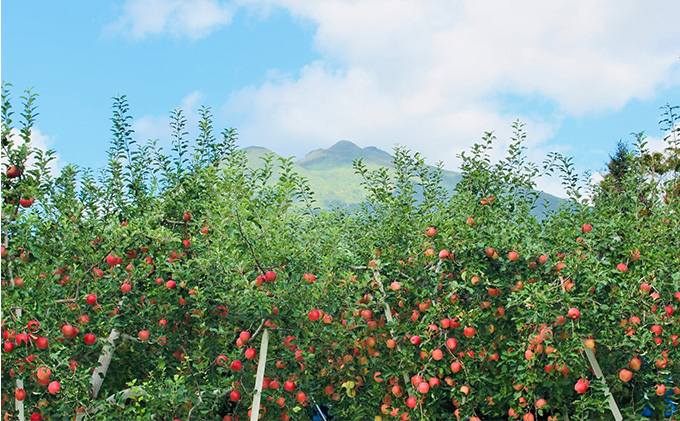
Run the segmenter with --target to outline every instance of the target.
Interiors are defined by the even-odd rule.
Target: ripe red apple
[[[172,289],[176,288],[176,282],[173,280],[168,280],[166,283],[166,287],[168,290],[172,290]]]
[[[230,367],[232,371],[240,371],[242,368],[242,363],[240,360],[236,360],[231,363]]]
[[[140,340],[145,341],[149,338],[149,331],[147,330],[142,330],[138,332],[138,336]]]
[[[307,397],[305,393],[300,391],[300,392],[297,393],[295,398],[297,402],[301,404],[306,401]]]
[[[568,317],[572,319],[576,319],[580,317],[580,312],[578,309],[574,308],[570,308],[568,311]]]
[[[465,385],[463,385],[462,387],[461,385],[460,391],[466,395],[468,395],[470,391],[470,387]]]
[[[249,348],[245,350],[245,356],[247,359],[251,359],[255,358],[256,354],[256,350],[253,348]]]
[[[39,380],[43,380],[44,381],[49,380],[49,379],[51,375],[51,370],[46,367],[42,366],[38,368],[36,372],[36,376]]]
[[[441,349],[436,349],[431,352],[431,354],[433,359],[437,361],[440,361],[443,357],[443,353]]]
[[[619,373],[619,378],[624,382],[628,382],[632,379],[633,375],[634,374],[630,371],[626,369],[622,369]]]
[[[48,386],[48,390],[51,394],[55,394],[59,392],[61,388],[60,383],[57,381],[51,381]]]
[[[445,249],[444,249],[439,252],[438,257],[441,259],[445,259],[449,257],[449,251]]]
[[[86,300],[89,305],[93,305],[96,304],[98,298],[96,294],[88,294]]]
[[[665,384],[660,384],[662,385],[657,384],[655,387],[655,394],[658,396],[664,396],[666,393],[666,388]]]
[[[519,256],[518,252],[514,251],[512,251],[508,253],[508,258],[510,261],[514,261],[518,260]]]
[[[417,405],[417,401],[415,398],[411,397],[406,400],[406,404],[408,408],[413,409]]]
[[[424,394],[428,393],[430,389],[430,386],[428,382],[424,382],[419,383],[417,389],[419,393]]]
[[[122,293],[125,294],[129,293],[131,290],[131,285],[127,283],[123,283],[125,284],[121,285],[121,289],[120,287]]]
[[[653,325],[650,329],[652,333],[653,333],[658,336],[661,336],[662,334],[663,329],[662,328],[660,325]]]
[[[548,256],[544,254],[539,256],[539,263],[544,264],[547,262],[548,258]]]
[[[3,350],[8,353],[12,351],[13,350],[15,346],[13,342],[7,341],[3,343]]]
[[[318,321],[321,316],[319,310],[314,309],[309,312],[308,315],[309,320],[313,322]]]
[[[72,338],[76,335],[75,330],[75,329],[72,325],[68,324],[62,326],[61,330],[63,335],[67,338],[71,339]]]
[[[412,337],[411,335],[410,341],[412,345],[417,346],[421,343],[421,338],[417,335],[413,335]]]
[[[96,340],[96,336],[93,334],[86,334],[84,337],[84,342],[89,345],[90,345],[94,344]]]
[[[267,271],[264,276],[265,276],[265,281],[270,283],[275,281],[277,277],[277,274],[273,271]]]
[[[400,290],[402,288],[398,281],[393,281],[390,285],[390,289],[395,292]]]
[[[434,237],[436,234],[436,229],[433,227],[431,226],[427,228],[425,234],[429,237]]]
[[[581,228],[583,233],[587,233],[591,231],[592,231],[592,225],[590,224],[583,224]]]
[[[37,348],[43,350],[48,348],[49,344],[49,342],[47,338],[43,337],[39,337],[36,341],[36,344]]]
[[[641,368],[642,363],[640,359],[636,357],[633,357],[629,363],[629,367],[632,369],[637,371],[638,370]]]
[[[34,199],[32,198],[23,198],[21,199],[20,200],[20,205],[25,208],[27,208],[31,206],[34,202]]]
[[[476,332],[476,330],[472,327],[466,327],[463,332],[464,336],[468,338],[471,338],[475,336]]]
[[[456,361],[453,361],[450,366],[451,370],[453,373],[457,373],[462,369],[462,365],[460,362]]]
[[[292,392],[295,388],[295,382],[290,380],[289,380],[284,383],[284,389],[289,392]]]
[[[535,403],[535,405],[537,409],[540,409],[547,404],[547,401],[545,399],[541,398],[542,399],[538,399]]]
[[[240,400],[241,396],[241,394],[237,391],[232,391],[230,394],[230,400],[234,402],[236,402]]]
[[[624,263],[619,263],[617,266],[617,270],[619,270],[621,272],[626,272],[628,269],[627,265]]]
[[[595,346],[595,341],[592,339],[589,338],[584,340],[584,347],[589,349],[593,349]]]
[[[589,385],[589,384],[588,380],[580,379],[579,379],[576,384],[575,383],[574,390],[578,393],[585,393]]]
[[[26,391],[23,389],[17,389],[15,392],[15,399],[18,401],[22,401],[25,399],[26,395]]]
[[[21,173],[17,166],[12,165],[7,168],[6,173],[7,178],[12,179],[18,177]]]
[[[247,331],[243,331],[239,333],[239,338],[244,344],[248,342],[251,336],[249,332]]]
[[[188,212],[183,215],[183,219],[185,222],[189,222],[191,220],[191,216]]]
[[[219,366],[223,366],[227,364],[228,364],[228,360],[226,356],[222,355],[218,355],[218,356],[216,359],[216,364]]]

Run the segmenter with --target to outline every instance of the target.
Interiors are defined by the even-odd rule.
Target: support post
[[[264,375],[267,356],[269,336],[268,329],[264,329],[262,337],[256,377],[255,389],[255,393],[251,410],[251,414],[250,421],[257,421],[259,416],[260,405],[262,393]]]

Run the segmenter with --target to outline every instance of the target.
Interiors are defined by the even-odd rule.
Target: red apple
[[[240,400],[241,396],[241,394],[237,391],[232,391],[230,394],[230,400],[234,402],[236,402]]]
[[[433,227],[431,226],[427,228],[425,232],[426,236],[430,237],[434,237],[436,234],[436,229]]]
[[[84,337],[84,342],[89,345],[90,345],[94,344],[96,340],[96,336],[93,334],[86,334]]]
[[[15,399],[18,401],[22,401],[25,399],[26,395],[26,391],[23,389],[17,389],[15,392]]]
[[[48,386],[48,390],[51,394],[55,394],[59,392],[61,388],[60,383],[57,381],[51,381]]]
[[[590,224],[585,224],[581,226],[582,232],[587,233],[591,231],[592,231],[592,225]]]
[[[146,341],[149,337],[149,331],[147,330],[142,330],[138,332],[138,338],[143,341]]]
[[[49,344],[49,342],[47,338],[43,337],[39,337],[36,341],[36,344],[37,348],[43,350],[48,348]]]
[[[633,375],[634,374],[630,371],[626,369],[622,369],[619,373],[619,378],[624,382],[628,382],[632,379]]]
[[[412,345],[417,346],[421,343],[421,338],[417,335],[413,335],[412,337],[411,335],[410,341]]]
[[[413,409],[417,405],[417,401],[415,398],[411,397],[407,399],[406,402],[407,407]]]
[[[62,326],[61,330],[63,335],[67,338],[72,338],[76,335],[75,330],[75,329],[72,325],[68,324]]]
[[[284,383],[284,389],[287,391],[292,392],[295,388],[295,382],[289,380]]]
[[[451,370],[453,373],[457,373],[462,369],[462,365],[460,362],[456,361],[453,361],[450,366]]]
[[[295,398],[297,402],[301,404],[305,401],[306,401],[307,397],[305,393],[300,391],[300,392],[297,393]]]
[[[621,272],[626,272],[628,269],[627,265],[624,263],[619,263],[617,266],[617,270],[619,270]]]
[[[474,328],[472,327],[466,327],[463,332],[464,336],[468,338],[471,338],[475,336],[476,332]]]
[[[277,277],[277,274],[273,271],[267,271],[264,276],[266,282],[270,282],[270,283],[275,281]]]
[[[185,222],[189,222],[191,220],[191,216],[188,212],[183,215],[183,219]]]
[[[309,320],[313,322],[319,320],[319,319],[321,316],[319,310],[313,309],[315,310],[311,310],[308,315]]]
[[[638,370],[641,368],[642,363],[640,359],[636,357],[633,357],[629,363],[629,367],[632,369],[637,371]]]
[[[88,294],[86,300],[89,305],[93,305],[96,304],[98,298],[96,294]]]
[[[437,361],[440,361],[443,357],[443,353],[441,349],[436,349],[431,352],[431,354],[433,359]]]
[[[245,350],[245,356],[247,359],[251,359],[255,358],[256,354],[256,350],[253,348],[249,348]]]
[[[21,173],[17,166],[9,166],[6,171],[6,174],[7,178],[12,179],[18,177]]]
[[[510,261],[514,261],[518,260],[519,256],[518,252],[514,251],[512,251],[508,253],[508,258]]]
[[[570,308],[568,311],[568,317],[572,319],[576,319],[580,317],[580,311],[576,308]]]
[[[236,360],[231,363],[230,367],[232,371],[239,371],[242,369],[242,365],[241,361],[237,360]]]
[[[589,384],[588,380],[579,379],[576,384],[575,383],[574,390],[578,393],[585,393],[589,385]]]

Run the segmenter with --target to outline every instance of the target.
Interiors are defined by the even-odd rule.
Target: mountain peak
[[[362,148],[348,140],[340,140],[327,149],[318,149],[311,152],[297,162],[301,166],[308,169],[315,168],[320,169],[324,168],[343,167],[351,167],[354,159],[363,159],[369,161],[374,162],[378,165],[391,166],[392,157],[386,152],[374,147]]]

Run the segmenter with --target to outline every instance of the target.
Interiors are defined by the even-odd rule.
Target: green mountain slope
[[[309,153],[304,157],[294,162],[294,169],[298,174],[307,179],[319,206],[324,209],[329,209],[333,207],[352,207],[357,205],[365,198],[365,193],[361,185],[361,177],[355,173],[352,164],[355,159],[362,159],[368,169],[375,169],[381,167],[393,168],[392,155],[375,147],[368,147],[362,148],[347,140],[342,140],[327,149],[318,149]],[[248,165],[253,168],[260,168],[262,164],[262,158],[269,154],[273,155],[276,160],[279,156],[265,148],[252,146],[245,149],[248,160]],[[443,185],[451,193],[460,179],[460,174],[456,172],[443,170]],[[543,198],[549,201],[549,209],[556,209],[562,200],[554,196],[541,192],[537,213],[542,213]],[[275,172],[274,177],[279,176]]]

